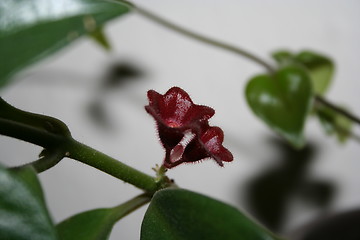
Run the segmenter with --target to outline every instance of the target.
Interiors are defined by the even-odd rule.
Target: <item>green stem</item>
[[[55,147],[62,144],[65,140],[65,137],[45,131],[36,127],[12,120],[4,119],[0,117],[0,134],[22,140],[46,148],[46,149]]]
[[[96,150],[77,141],[73,139],[69,139],[69,141],[65,144],[65,148],[67,151],[67,157],[74,159],[98,169],[110,175],[122,180],[135,186],[148,192],[155,192],[159,188],[157,183],[154,178],[131,167],[103,153]]]
[[[118,221],[132,212],[136,210],[146,204],[151,201],[152,196],[148,194],[142,194],[138,196],[137,196],[130,200],[120,205],[113,208],[112,209],[114,213],[112,216],[113,218],[114,216],[115,221]]]
[[[158,16],[139,6],[129,2],[121,0],[114,0],[115,2],[119,2],[126,5],[131,8],[135,10],[140,14],[145,17],[167,28],[179,33],[183,35],[213,46],[229,51],[246,58],[262,66],[272,75],[276,70],[276,69],[265,61],[261,59],[253,54],[243,49],[221,41],[216,40],[189,30],[185,28],[175,24],[163,18]],[[354,115],[339,108],[325,99],[318,95],[314,95],[315,101],[316,101],[328,107],[341,114],[358,124],[360,124],[360,118]]]
[[[98,169],[148,192],[152,193],[161,188],[168,185],[164,183],[165,179],[158,180],[129,166],[126,165],[113,158],[87,146],[73,139],[66,125],[57,119],[46,116],[31,113],[20,110],[8,104],[0,98],[0,134],[18,139],[44,147],[50,154],[30,164],[39,172],[44,171],[58,163],[64,156],[74,159]]]
[[[265,61],[251,53],[245,50],[240,48],[208,37],[189,30],[173,23],[172,23],[165,19],[154,14],[147,10],[132,3],[126,1],[120,0],[114,0],[114,1],[122,3],[133,9],[143,16],[169,29],[191,38],[199,41],[231,52],[246,58],[262,66],[269,72],[274,72],[274,68]]]
[[[323,97],[319,95],[316,95],[315,97],[315,101],[335,111],[352,121],[358,124],[360,124],[360,118],[349,112],[348,112],[332,103],[327,100]]]

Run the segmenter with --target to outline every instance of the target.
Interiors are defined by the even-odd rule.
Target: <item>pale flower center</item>
[[[174,163],[180,160],[184,152],[187,145],[194,139],[196,135],[189,130],[188,130],[184,132],[184,136],[183,137],[177,145],[171,150],[170,155],[170,162],[173,163]]]

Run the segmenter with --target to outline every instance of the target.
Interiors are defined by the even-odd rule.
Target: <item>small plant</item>
[[[127,215],[144,205],[150,202],[143,220],[141,230],[141,239],[282,239],[245,215],[237,209],[222,202],[182,188],[166,175],[167,171],[187,163],[199,163],[213,159],[219,166],[224,167],[224,162],[234,162],[232,153],[223,146],[224,132],[220,127],[210,125],[209,121],[216,112],[210,107],[195,104],[186,91],[179,87],[171,87],[164,95],[150,89],[147,94],[149,103],[145,108],[146,112],[154,118],[158,132],[159,139],[165,151],[162,163],[154,162],[155,176],[150,176],[74,139],[67,125],[61,121],[52,117],[28,112],[18,109],[0,97],[0,134],[37,145],[43,148],[38,160],[22,166],[6,168],[0,165],[0,239],[108,239],[114,224]],[[345,141],[352,133],[352,125],[360,123],[358,117],[326,99],[325,94],[333,78],[334,64],[330,58],[316,52],[305,50],[298,53],[282,50],[273,52],[276,67],[242,49],[201,35],[176,25],[132,3],[119,0],[110,2],[98,0],[73,0],[25,1],[3,0],[0,4],[0,55],[2,59],[0,73],[0,87],[6,87],[15,74],[37,61],[61,49],[83,35],[91,36],[106,49],[110,47],[102,30],[103,25],[113,18],[134,11],[161,25],[195,40],[239,55],[264,67],[267,72],[251,78],[245,88],[245,98],[253,113],[293,147],[297,149],[303,148],[305,144],[304,129],[309,116],[316,117],[329,135],[335,134],[340,141]],[[83,212],[70,217],[59,223],[54,224],[48,211],[37,175],[55,166],[64,158],[70,158],[88,165],[141,189],[143,193],[113,208],[104,208]],[[34,14],[34,18],[26,19],[24,13]],[[53,9],[57,14],[45,11],[43,9]],[[67,7],[59,8],[59,3]]]

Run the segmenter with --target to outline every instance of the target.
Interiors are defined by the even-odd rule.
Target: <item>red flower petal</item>
[[[183,162],[194,162],[203,160],[207,158],[211,158],[215,160],[220,166],[223,166],[223,162],[230,162],[233,160],[233,156],[230,151],[225,148],[222,144],[223,140],[223,131],[218,127],[211,127],[206,124],[203,128],[203,133],[199,134],[198,138],[193,141],[189,143],[184,152],[183,156],[181,160]]]
[[[214,115],[215,111],[209,107],[194,104],[189,96],[185,91],[178,87],[173,87],[167,91],[164,95],[162,95],[153,90],[149,90],[148,93],[149,105],[145,106],[146,111],[155,118],[158,126],[159,136],[162,143],[166,150],[169,151],[177,145],[184,135],[184,131],[188,129],[197,129],[199,122],[205,121]]]
[[[218,127],[211,127],[200,137],[202,144],[203,142],[204,147],[209,154],[211,158],[213,158],[220,166],[224,166],[223,165],[222,161],[229,162],[233,160],[233,156],[230,151],[229,151],[222,145],[224,137],[223,131]]]
[[[177,87],[174,87],[169,90],[163,95],[160,94],[153,90],[148,91],[149,105],[145,107],[148,113],[152,115],[156,120],[161,122],[165,126],[173,128],[181,128],[186,126],[194,122],[199,121],[207,120],[213,116],[215,112],[212,108],[204,106],[194,104],[188,94],[182,89]]]
[[[188,94],[182,88],[174,87],[162,95],[153,90],[148,91],[149,105],[145,106],[146,111],[156,119],[160,139],[166,151],[165,159],[163,165],[169,169],[185,162],[194,162],[208,158],[213,158],[222,167],[224,162],[229,162],[233,160],[233,156],[222,144],[224,136],[222,130],[218,127],[210,127],[207,120],[214,115],[215,111],[209,107],[194,104]]]

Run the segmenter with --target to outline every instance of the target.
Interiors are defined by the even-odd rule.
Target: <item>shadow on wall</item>
[[[275,232],[281,233],[284,229],[285,224],[292,220],[289,213],[294,211],[290,208],[294,207],[294,203],[301,203],[312,210],[316,209],[319,212],[323,212],[328,209],[335,194],[335,189],[333,184],[327,180],[315,179],[308,174],[312,163],[316,160],[316,156],[318,152],[317,146],[311,143],[301,150],[295,150],[290,145],[285,142],[273,137],[269,140],[273,148],[274,155],[269,157],[268,163],[274,163],[274,167],[264,169],[260,174],[249,181],[245,188],[245,192],[240,195],[246,197],[245,201],[247,206],[247,210],[269,229]]]
[[[126,86],[134,81],[137,81],[143,79],[144,73],[142,69],[136,64],[126,61],[119,61],[111,64],[106,70],[102,79],[100,79],[99,84],[96,90],[92,99],[88,104],[87,108],[87,112],[89,117],[96,126],[100,127],[104,130],[113,130],[113,125],[109,113],[106,109],[106,96],[111,93],[119,89],[126,88]]]
[[[291,234],[290,239],[295,240],[356,240],[360,240],[360,230],[359,226],[360,220],[360,209],[356,209],[354,210],[328,215],[312,221],[296,231]]]

